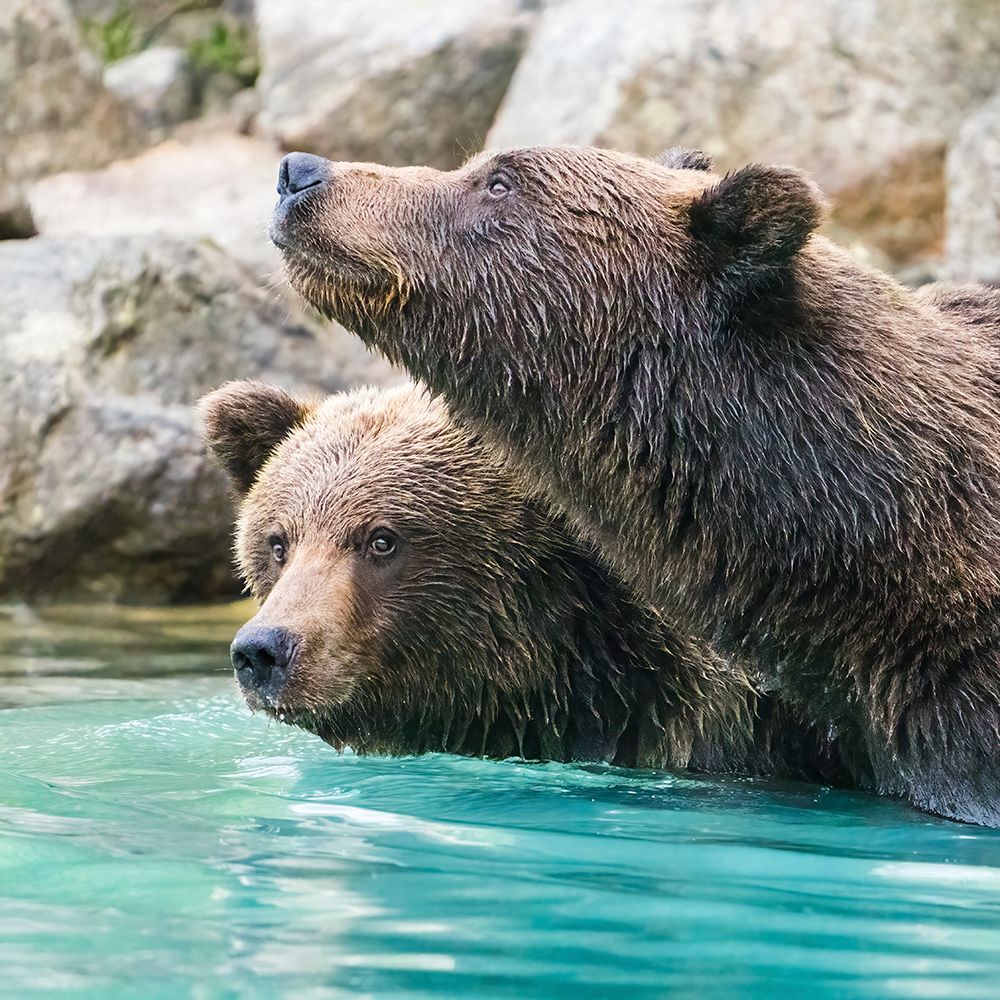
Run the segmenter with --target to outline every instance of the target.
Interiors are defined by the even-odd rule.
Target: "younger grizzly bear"
[[[599,565],[593,555],[539,505],[519,495],[509,474],[466,432],[449,419],[443,403],[410,385],[386,391],[363,390],[309,403],[257,382],[233,382],[207,396],[200,405],[210,446],[223,465],[240,500],[236,548],[239,568],[262,608],[233,641],[232,655],[237,678],[251,707],[314,732],[336,747],[399,754],[444,750],[460,754],[574,760],[605,760],[624,765],[770,773],[839,780],[844,777],[825,726],[811,729],[754,691],[747,676],[702,645],[674,632]]]
[[[770,681],[809,718],[831,718],[850,753],[870,765],[872,786],[937,814],[989,825],[1000,825],[1000,377],[996,339],[1000,294],[981,289],[914,294],[814,233],[824,211],[817,187],[795,168],[752,165],[720,178],[703,155],[674,149],[655,161],[592,148],[540,147],[479,156],[455,172],[341,163],[293,153],[282,163],[273,232],[293,283],[307,298],[446,397],[460,419],[506,449],[526,478],[597,544],[610,563],[669,615],[734,653],[755,658]]]

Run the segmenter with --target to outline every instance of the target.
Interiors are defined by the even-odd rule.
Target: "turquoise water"
[[[60,609],[41,617],[21,611],[0,616],[0,995],[124,997],[570,997],[973,997],[1000,996],[1000,834],[923,817],[898,804],[803,786],[739,780],[704,780],[607,768],[479,762],[439,756],[398,760],[339,756],[313,738],[246,713],[225,670],[227,642],[245,608],[159,613]]]

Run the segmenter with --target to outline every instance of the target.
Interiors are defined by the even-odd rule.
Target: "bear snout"
[[[241,690],[246,694],[254,694],[267,704],[277,704],[290,674],[297,644],[293,635],[283,628],[249,622],[240,629],[231,646],[231,660]]]
[[[313,154],[294,152],[284,156],[280,163],[277,190],[281,203],[305,190],[319,186],[330,178],[330,161]]]
[[[302,222],[295,209],[305,198],[315,194],[331,177],[331,162],[316,155],[296,152],[284,155],[279,167],[277,190],[279,199],[273,213],[269,234],[272,241],[279,249],[288,250],[295,244],[296,221]]]

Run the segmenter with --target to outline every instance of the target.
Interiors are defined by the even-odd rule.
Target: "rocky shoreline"
[[[229,378],[257,377],[296,391],[327,392],[363,383],[387,384],[400,377],[344,331],[316,321],[286,292],[266,232],[279,156],[293,147],[332,157],[452,167],[479,149],[543,142],[595,143],[650,155],[674,143],[706,148],[724,169],[752,160],[792,162],[812,172],[834,200],[834,233],[841,242],[914,283],[942,276],[1000,282],[1000,6],[979,0],[826,0],[796,7],[765,0],[749,5],[733,0],[637,0],[623,9],[587,0],[489,0],[483,3],[370,0],[210,0],[122,4],[119,0],[10,0],[0,13],[0,429],[0,600],[98,599],[142,603],[214,600],[234,594],[229,555],[232,514],[224,482],[203,451],[191,405],[198,396]]]

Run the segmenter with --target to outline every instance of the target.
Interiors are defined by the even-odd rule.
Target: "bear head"
[[[235,674],[249,707],[316,733],[335,746],[373,752],[413,753],[434,750],[503,756],[629,760],[640,745],[629,727],[651,732],[648,760],[663,760],[711,718],[728,730],[745,709],[747,684],[708,649],[674,632],[599,566],[590,549],[573,539],[547,509],[516,490],[511,476],[469,432],[450,419],[445,405],[412,384],[387,390],[360,390],[319,401],[302,401],[275,387],[246,380],[225,385],[200,403],[207,442],[227,473],[239,506],[235,545],[238,567],[260,608],[232,643]],[[716,678],[722,695],[681,716],[708,678]],[[655,727],[646,716],[632,717],[637,705],[664,720]]]
[[[529,147],[479,155],[455,171],[331,162],[306,154],[290,154],[282,164],[271,236],[283,253],[290,281],[308,300],[436,388],[447,389],[467,365],[484,366],[476,380],[498,394],[546,392],[540,377],[582,378],[573,358],[578,345],[620,334],[626,340],[635,317],[654,318],[659,329],[684,341],[784,278],[823,216],[823,199],[813,182],[792,167],[751,165],[719,177],[703,152],[674,148],[653,160],[592,147]]]

